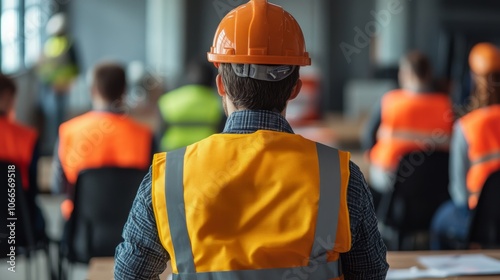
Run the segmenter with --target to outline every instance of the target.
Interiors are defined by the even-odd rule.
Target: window
[[[2,0],[1,27],[1,42],[2,64],[2,72],[13,72],[19,69],[21,64],[20,60],[21,56],[20,51],[21,50],[19,18],[20,17],[19,0]]]
[[[1,18],[0,22],[1,40],[1,70],[5,73],[12,73],[33,66],[36,62],[42,50],[42,36],[44,33],[44,27],[50,15],[50,1],[44,0],[1,0]]]

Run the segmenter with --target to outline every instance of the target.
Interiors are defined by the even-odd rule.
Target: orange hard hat
[[[311,59],[306,51],[305,42],[302,31],[299,25],[292,15],[287,12],[281,7],[270,3],[266,0],[250,0],[249,2],[238,7],[227,14],[222,20],[215,34],[213,45],[208,55],[208,60],[216,65],[220,63],[249,64],[286,65],[306,66],[311,64]]]
[[[487,75],[493,72],[500,72],[500,50],[494,45],[490,43],[479,43],[473,47],[469,55],[469,64],[472,72],[478,75]]]

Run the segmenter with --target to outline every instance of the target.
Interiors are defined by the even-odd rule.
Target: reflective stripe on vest
[[[492,161],[500,160],[500,150],[499,152],[495,152],[484,156],[480,158],[473,161],[472,164],[472,165],[476,165]]]
[[[431,143],[439,147],[445,148],[449,148],[451,140],[451,135],[442,135],[438,138],[432,133],[426,133],[411,131],[397,130],[389,129],[385,127],[381,127],[377,133],[377,139],[396,139],[406,141],[412,141],[413,143],[418,142],[424,142],[428,141],[430,145]]]
[[[184,198],[183,176],[185,148],[180,149],[169,152],[167,157],[165,179],[166,190],[165,192],[167,212],[171,236],[174,249],[178,273],[173,275],[173,279],[181,280],[188,279],[206,280],[247,279],[281,279],[295,275],[300,275],[302,279],[324,279],[339,278],[342,274],[340,260],[327,262],[327,252],[333,250],[336,238],[338,218],[339,214],[341,185],[340,180],[340,162],[338,150],[316,143],[320,172],[320,192],[315,235],[308,266],[270,269],[223,271],[196,273],[190,240],[187,228]]]

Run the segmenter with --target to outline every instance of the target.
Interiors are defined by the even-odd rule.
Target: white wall
[[[184,69],[184,65],[186,34],[186,6],[184,0],[147,0],[146,21],[146,63],[156,75],[165,77],[167,86],[174,85]]]
[[[103,59],[118,59],[125,63],[137,60],[145,62],[145,32],[146,2],[135,0],[73,0],[68,2],[67,6],[70,19],[71,31],[76,42],[80,59],[84,70],[89,69],[97,62]]]

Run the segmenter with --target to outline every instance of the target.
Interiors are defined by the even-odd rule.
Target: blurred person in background
[[[44,45],[42,54],[37,64],[36,69],[37,75],[41,83],[40,101],[42,112],[44,116],[43,147],[44,153],[50,153],[58,134],[58,127],[67,118],[68,96],[73,83],[79,74],[79,68],[76,50],[74,43],[68,34],[67,16],[61,12],[52,16],[47,23],[46,28],[46,33],[48,37]]]
[[[350,159],[350,154],[312,141],[294,133],[285,117],[288,103],[298,95],[301,89],[300,67],[311,65],[301,28],[291,14],[266,0],[251,0],[232,11],[222,20],[216,32],[208,58],[219,70],[216,82],[225,113],[228,117],[223,133],[213,135],[184,148],[155,155],[151,169],[141,184],[122,234],[124,240],[116,249],[114,279],[158,279],[170,258],[175,279],[385,279],[388,266],[386,259],[386,248],[379,233],[370,193],[360,170]]]
[[[127,114],[127,109],[123,99],[126,91],[126,81],[125,70],[121,65],[110,62],[105,62],[97,65],[94,69],[91,89],[92,111],[72,119],[62,124],[59,129],[59,137],[54,150],[54,165],[53,184],[52,188],[54,193],[67,193],[68,197],[61,205],[62,214],[65,219],[69,218],[73,209],[72,197],[79,172],[86,169],[104,167],[125,167],[145,169],[149,166],[156,147],[153,133],[149,128],[132,120]]]
[[[380,103],[375,109],[367,125],[363,138],[363,147],[366,152],[370,165],[369,181],[373,191],[376,204],[379,202],[381,195],[390,191],[395,182],[397,169],[401,159],[404,155],[414,151],[424,150],[431,145],[437,149],[448,150],[454,118],[453,117],[452,104],[447,94],[434,91],[431,65],[427,57],[418,51],[411,51],[400,60],[399,79],[400,89],[391,91],[384,95]]]
[[[222,108],[216,91],[213,86],[213,72],[210,64],[197,61],[192,61],[188,66],[186,73],[186,85],[173,90],[160,97],[158,104],[163,126],[160,130],[161,146],[161,150],[168,151],[189,145],[205,138],[215,133],[220,132],[224,121]]]
[[[472,104],[473,110],[458,120],[454,125],[453,134],[450,150],[450,184],[449,189],[452,200],[444,204],[437,212],[432,222],[431,249],[437,250],[442,249],[453,249],[465,242],[467,237],[471,212],[476,207],[481,190],[489,175],[500,169],[500,50],[496,46],[489,43],[479,43],[472,48],[469,57],[469,64],[475,86],[475,90],[472,96]]]
[[[16,91],[16,85],[12,79],[0,73],[0,130],[1,134],[0,139],[0,161],[14,164],[19,171],[23,188],[26,194],[27,202],[35,233],[35,239],[39,240],[46,237],[45,232],[45,220],[41,210],[37,203],[36,198],[38,194],[37,173],[37,167],[39,155],[38,148],[38,134],[33,128],[27,127],[16,122],[8,117],[9,114],[14,107]],[[1,204],[7,206],[7,200]],[[7,172],[5,169],[0,172]]]

